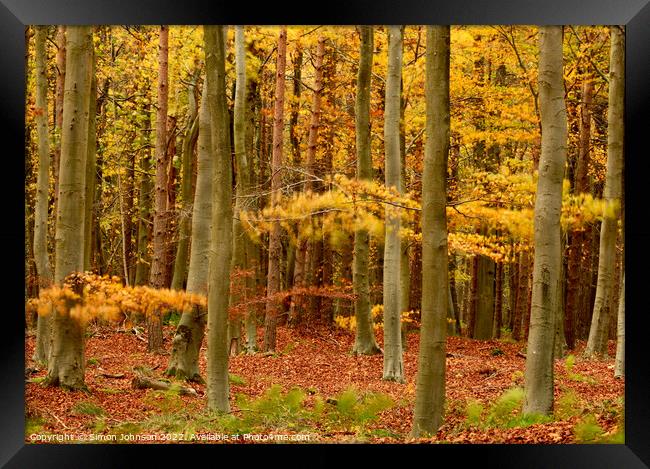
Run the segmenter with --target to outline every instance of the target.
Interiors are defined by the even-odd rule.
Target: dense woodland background
[[[612,64],[623,64],[623,34],[618,27],[454,26],[449,28],[308,26],[203,28],[198,26],[97,26],[72,35],[65,25],[27,28],[25,160],[26,298],[29,361],[48,364],[45,383],[84,388],[86,326],[125,331],[146,342],[146,353],[173,379],[196,381],[200,391],[206,376],[208,403],[212,409],[228,410],[228,366],[244,366],[246,357],[273,357],[295,337],[332,334],[341,354],[364,356],[383,367],[383,378],[408,387],[419,365],[413,436],[436,433],[443,423],[445,360],[464,357],[458,346],[482,351],[486,364],[505,352],[524,360],[532,349],[551,357],[547,365],[526,362],[526,395],[512,398],[528,413],[550,414],[553,407],[553,358],[568,363],[560,379],[572,379],[575,356],[613,376],[615,343],[618,334],[617,378],[624,375],[622,150],[610,159],[622,130],[622,106],[613,110],[609,96],[615,79],[622,94],[621,77],[611,73]],[[535,294],[536,224],[536,192],[548,180],[544,163],[560,168],[559,178],[542,193],[556,196],[559,244],[552,300]],[[438,202],[434,229],[445,235],[447,262],[423,271],[423,212]],[[76,151],[86,155],[84,183],[77,188],[82,205],[66,203],[66,159]],[[549,403],[530,393],[545,366],[550,373]],[[81,223],[73,242],[58,230],[62,211]],[[71,311],[82,327],[50,321],[52,309]],[[169,383],[139,372],[142,388]],[[73,92],[72,75],[88,85],[88,97]],[[442,322],[424,324],[424,310],[442,312]],[[422,355],[425,326],[433,350],[442,355]],[[79,340],[72,353],[60,331],[65,329]],[[87,120],[85,137],[71,130],[80,118]],[[535,329],[536,317],[553,331],[543,337]],[[67,356],[68,364],[57,370],[51,355]],[[59,268],[73,250],[77,268]],[[208,354],[207,370],[201,342],[206,329]],[[616,434],[616,418],[599,424]],[[76,298],[61,292],[64,277]],[[225,373],[226,383],[216,384],[209,377]],[[542,33],[553,56],[542,51]],[[544,145],[544,133],[560,142]],[[224,312],[213,321],[209,308]],[[447,369],[447,386],[456,381]]]

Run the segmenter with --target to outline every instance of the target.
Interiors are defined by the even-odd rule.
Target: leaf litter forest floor
[[[276,355],[242,355],[231,357],[229,366],[232,418],[244,418],[246,413],[264,412],[264,401],[253,410],[239,409],[238,394],[259,400],[275,384],[283,390],[280,396],[296,387],[303,389],[304,402],[296,404],[277,396],[275,401],[267,399],[274,417],[263,422],[265,433],[310,433],[310,443],[401,443],[414,441],[409,436],[414,408],[419,334],[410,332],[404,358],[405,384],[382,381],[382,356],[355,356],[350,353],[354,342],[354,333],[346,329],[322,327],[298,330],[278,327]],[[481,341],[450,336],[447,340],[446,405],[444,424],[435,436],[416,441],[436,443],[568,443],[599,442],[611,435],[622,435],[624,380],[613,378],[613,359],[589,360],[580,357],[585,344],[580,342],[572,357],[555,361],[555,415],[551,422],[523,424],[515,418],[521,407],[525,344],[504,340]],[[135,367],[148,367],[157,378],[162,378],[170,355],[147,353],[145,341],[130,332],[118,332],[114,326],[99,326],[90,324],[86,346],[86,382],[90,393],[45,387],[40,382],[47,372],[32,361],[34,336],[26,336],[26,367],[41,368],[26,377],[26,442],[33,443],[30,434],[50,435],[76,433],[97,434],[182,432],[200,431],[201,425],[187,426],[205,415],[205,385],[190,383],[199,397],[188,396],[130,387]],[[391,403],[373,414],[371,403],[365,411],[347,413],[348,420],[337,418],[325,422],[328,415],[344,415],[326,411],[342,400],[341,393],[352,387],[356,390],[352,395],[358,402],[369,393],[389,394]],[[519,400],[491,412],[494,402],[514,388],[519,388]],[[326,412],[319,414],[323,424],[312,413],[311,426],[305,427],[305,415],[319,398]],[[169,351],[175,327],[167,325],[164,332],[165,349]],[[205,340],[200,363],[202,377],[206,375]],[[609,342],[609,357],[614,356],[615,342]],[[181,414],[185,415],[184,423],[173,420]],[[275,410],[272,405],[283,406],[284,413]],[[123,378],[108,377],[104,374],[123,375]],[[259,330],[258,345],[263,341]]]

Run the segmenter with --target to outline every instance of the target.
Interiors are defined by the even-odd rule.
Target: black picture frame
[[[4,137],[0,149],[5,170],[0,185],[6,224],[0,232],[0,247],[12,259],[4,264],[4,277],[0,289],[11,301],[4,309],[3,334],[0,343],[3,353],[0,393],[0,464],[6,467],[122,467],[136,464],[141,457],[152,467],[162,460],[170,463],[172,454],[181,451],[181,462],[200,465],[204,452],[217,448],[222,452],[210,464],[233,464],[225,459],[235,458],[243,465],[244,445],[25,445],[24,440],[24,304],[21,285],[24,281],[24,226],[25,208],[20,173],[24,152],[25,78],[25,26],[35,24],[500,24],[620,24],[626,26],[625,198],[626,209],[625,229],[627,284],[626,291],[627,315],[625,411],[625,445],[409,445],[407,450],[418,452],[431,464],[443,464],[439,451],[445,451],[455,466],[476,459],[484,467],[546,467],[633,468],[650,466],[650,405],[649,362],[644,355],[643,345],[647,337],[647,307],[642,296],[645,267],[649,265],[650,230],[644,222],[650,198],[646,194],[646,177],[650,174],[646,135],[648,127],[645,115],[650,104],[650,0],[505,0],[483,1],[457,0],[441,3],[412,0],[393,2],[387,0],[328,2],[322,6],[273,2],[253,6],[246,2],[146,0],[0,0],[0,113]],[[300,453],[314,445],[256,445],[256,452],[266,458],[275,456],[281,465],[301,460],[301,465],[312,466]],[[343,462],[340,445],[318,446],[321,454],[309,462],[336,464]],[[373,445],[366,454],[382,459],[395,453],[395,445]],[[279,448],[290,448],[291,460],[284,451]],[[369,449],[363,445],[352,445],[354,449]],[[401,464],[409,462],[400,454]]]

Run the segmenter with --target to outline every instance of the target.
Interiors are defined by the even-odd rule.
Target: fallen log
[[[179,394],[184,395],[188,395],[198,397],[196,390],[190,387],[187,387],[165,381],[150,378],[136,374],[132,380],[131,384],[134,389],[144,389],[148,388],[156,390],[166,391],[174,389],[178,390]]]

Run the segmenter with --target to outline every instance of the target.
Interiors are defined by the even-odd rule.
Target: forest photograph
[[[25,326],[25,444],[250,444],[394,443],[625,444],[625,229],[624,170],[625,26],[482,25],[420,26],[31,25],[25,27]]]

